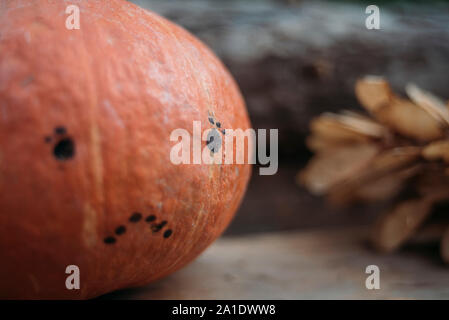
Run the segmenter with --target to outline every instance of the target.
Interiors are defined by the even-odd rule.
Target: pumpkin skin
[[[216,165],[175,165],[170,162],[170,150],[175,143],[168,139],[175,128],[184,128],[192,135],[192,121],[200,121],[203,129],[213,128],[219,121],[222,128],[251,128],[242,97],[233,79],[223,65],[206,46],[182,28],[153,13],[121,0],[88,1],[82,0],[74,2],[80,9],[80,30],[66,29],[66,3],[58,0],[12,0],[0,4],[0,298],[91,298],[116,289],[143,285],[172,273],[194,259],[223,232],[235,213],[243,196],[250,174],[250,164]],[[80,290],[68,290],[65,286],[67,265],[77,265],[80,270]]]

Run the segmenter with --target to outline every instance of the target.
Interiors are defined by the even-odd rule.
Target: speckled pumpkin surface
[[[170,149],[175,144],[168,139],[175,128],[184,128],[192,134],[192,121],[200,121],[203,129],[215,127],[218,121],[222,128],[248,128],[250,124],[240,92],[231,76],[211,51],[186,31],[155,14],[122,0],[76,1],[80,9],[80,30],[66,29],[66,2],[57,0],[10,0],[0,2],[0,298],[90,298],[116,289],[143,285],[169,274],[190,262],[218,237],[229,223],[241,200],[250,175],[250,165],[175,165],[170,162]],[[80,290],[68,290],[65,285],[67,265],[77,265],[80,269]]]

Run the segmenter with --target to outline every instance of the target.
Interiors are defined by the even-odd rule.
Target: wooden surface
[[[449,268],[444,265],[438,257],[438,246],[410,246],[393,255],[379,255],[369,249],[365,241],[366,229],[349,229],[280,233],[242,237],[226,237],[219,240],[208,249],[201,257],[184,269],[164,279],[143,288],[131,289],[113,293],[103,297],[111,299],[344,299],[449,299]],[[372,264],[377,265],[380,269],[380,290],[367,290],[365,286],[365,267]]]

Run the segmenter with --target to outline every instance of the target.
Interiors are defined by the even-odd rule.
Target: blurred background
[[[361,110],[354,94],[354,84],[357,78],[370,74],[385,76],[396,92],[404,94],[403,87],[411,81],[445,99],[449,99],[449,2],[443,1],[345,1],[255,0],[132,0],[138,5],[158,13],[186,28],[212,48],[233,74],[244,96],[254,128],[279,128],[279,171],[274,176],[260,176],[254,171],[246,196],[227,234],[240,234],[293,229],[303,229],[320,226],[366,224],[372,220],[384,204],[338,209],[331,208],[320,198],[312,196],[295,182],[295,176],[312,155],[304,143],[310,120],[322,112],[349,109]],[[365,27],[366,7],[375,3],[380,9],[380,30],[369,30]]]

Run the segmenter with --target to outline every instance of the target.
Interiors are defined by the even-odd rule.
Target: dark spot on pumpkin
[[[110,236],[108,237],[107,237],[104,239],[104,243],[107,244],[114,244],[116,241],[115,237]]]
[[[45,142],[48,143],[50,143],[52,141],[52,137],[48,136],[45,137]]]
[[[221,131],[225,136],[226,132],[225,129],[221,130]]]
[[[117,227],[115,231],[115,232],[117,235],[121,235],[125,233],[126,231],[126,227],[122,225],[118,227]]]
[[[66,134],[67,131],[65,127],[61,126],[59,126],[54,129],[55,134],[59,135],[63,135]]]
[[[171,236],[172,235],[172,231],[173,230],[169,229],[165,231],[163,235],[164,238],[167,238]]]
[[[151,215],[149,216],[144,220],[147,222],[152,222],[156,220],[156,216],[155,215]]]
[[[72,139],[70,138],[66,138],[61,140],[55,145],[53,152],[54,156],[59,160],[63,161],[67,160],[71,158],[75,155],[75,145]]]
[[[133,213],[129,219],[129,221],[135,223],[141,220],[142,216],[142,214],[137,212],[136,212],[134,213]]]
[[[216,125],[219,129],[221,127],[221,123],[220,122],[216,122]]]
[[[222,143],[220,134],[219,133],[217,129],[214,128],[209,131],[206,142],[207,147],[214,153],[220,152],[219,151]]]
[[[212,117],[209,117],[208,119],[211,124],[214,124],[214,121]]]
[[[206,141],[206,145],[208,145],[212,142],[214,141],[214,136],[210,136],[207,142]]]
[[[159,232],[167,223],[167,221],[162,221],[162,222],[158,224],[154,224],[151,226],[151,230],[154,232]]]

